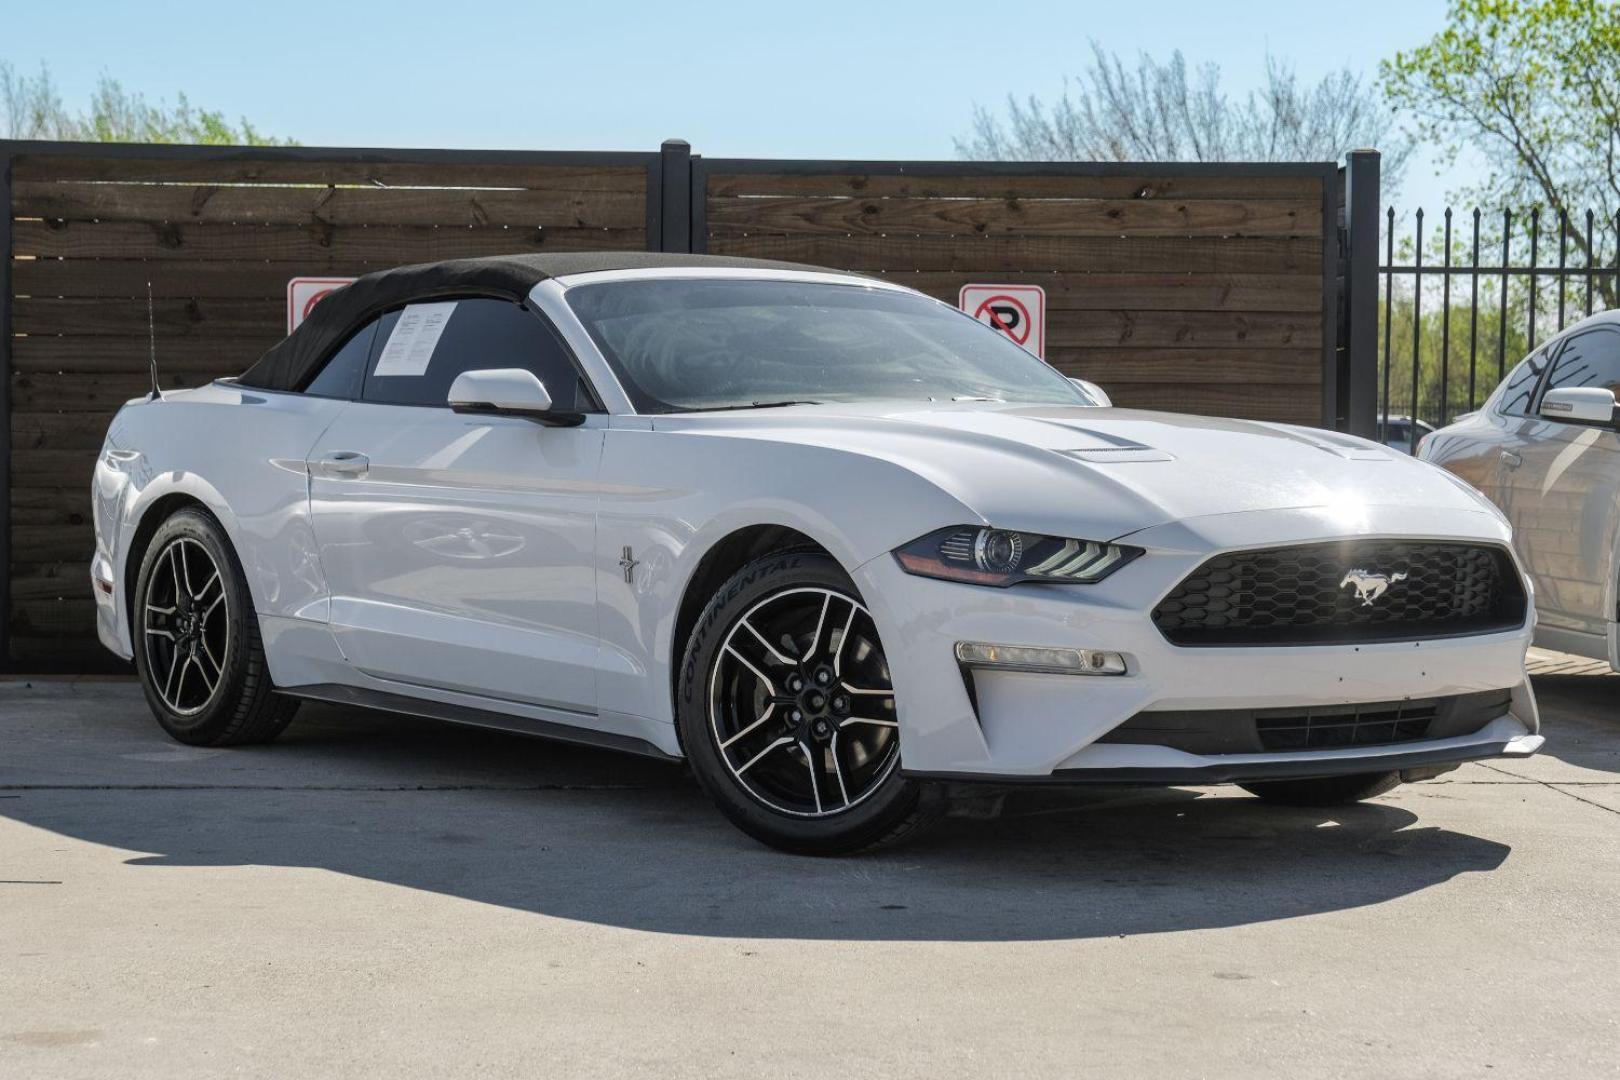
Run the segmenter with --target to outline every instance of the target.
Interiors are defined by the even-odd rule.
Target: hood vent
[[[1174,456],[1162,450],[1142,445],[1098,447],[1058,451],[1066,456],[1090,463],[1106,463],[1110,464],[1148,462],[1166,462],[1174,460]]]

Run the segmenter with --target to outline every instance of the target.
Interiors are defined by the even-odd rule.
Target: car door
[[[358,399],[347,404],[309,455],[311,510],[321,566],[331,589],[331,628],[344,654],[359,670],[382,679],[588,713],[595,707],[598,628],[592,564],[599,466],[606,424],[562,341],[540,315],[504,300],[469,298],[409,306],[379,319]],[[518,367],[535,372],[561,408],[591,413],[578,427],[548,427],[520,417],[457,414],[445,405],[449,385],[463,370]]]
[[[1447,469],[1472,485],[1507,514],[1510,494],[1504,485],[1510,463],[1520,460],[1515,446],[1546,367],[1546,349],[1538,349],[1514,367],[1474,418],[1442,429],[1424,445],[1423,458]]]
[[[1515,544],[1535,583],[1537,608],[1541,621],[1548,626],[1590,634],[1604,634],[1609,621],[1611,558],[1616,543],[1617,509],[1620,505],[1620,437],[1612,427],[1549,420],[1534,412],[1523,419],[1508,449],[1511,455],[1506,474],[1507,512],[1515,533]],[[1620,327],[1600,326],[1568,336],[1557,343],[1549,374],[1535,397],[1536,407],[1548,390],[1560,387],[1603,387],[1620,392]]]

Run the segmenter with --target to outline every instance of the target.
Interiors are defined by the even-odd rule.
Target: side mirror
[[[1555,421],[1613,426],[1615,420],[1616,396],[1612,390],[1596,387],[1567,387],[1548,390],[1543,396],[1538,410],[1541,418]]]
[[[1071,377],[1069,381],[1074,384],[1095,401],[1097,405],[1106,407],[1112,405],[1109,395],[1097,384],[1088,380]]]
[[[541,381],[530,371],[523,369],[486,369],[463,372],[454,379],[447,396],[448,405],[457,413],[519,416],[549,426],[576,426],[584,420],[582,413],[554,411],[551,397]]]

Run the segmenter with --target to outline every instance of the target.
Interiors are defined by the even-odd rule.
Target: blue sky
[[[155,98],[185,91],[195,103],[251,118],[263,130],[322,145],[593,149],[644,149],[678,136],[710,156],[950,158],[976,103],[998,105],[1009,92],[1054,97],[1082,64],[1090,37],[1124,55],[1181,49],[1191,62],[1219,61],[1233,91],[1256,85],[1268,47],[1310,79],[1345,63],[1371,75],[1379,59],[1429,38],[1444,22],[1443,0],[1364,0],[1350,8],[1261,0],[1246,3],[934,2],[705,3],[701,2],[489,3],[418,2],[253,4],[165,0],[160,4],[8,1],[0,18],[0,57],[27,71],[47,62],[69,101],[82,101],[102,71]],[[1427,161],[1412,167],[1401,204],[1437,206],[1458,178],[1435,178]]]

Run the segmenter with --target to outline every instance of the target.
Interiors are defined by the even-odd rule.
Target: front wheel
[[[1391,771],[1309,779],[1278,780],[1240,784],[1245,790],[1265,801],[1287,805],[1310,807],[1346,805],[1381,795],[1397,787],[1401,782],[1399,773]]]
[[[244,573],[225,533],[214,518],[201,510],[187,509],[175,513],[160,525],[146,552],[137,579],[132,626],[137,671],[151,711],[165,731],[180,742],[202,746],[221,746],[270,741],[289,724],[298,702],[275,693],[270,682],[256,616]]]
[[[700,784],[732,822],[759,841],[793,853],[838,855],[900,840],[938,817],[938,802],[927,789],[899,775],[899,721],[887,661],[873,621],[851,580],[831,558],[813,551],[768,554],[741,569],[717,592],[700,617],[687,647],[678,687],[678,723],[683,746]]]

